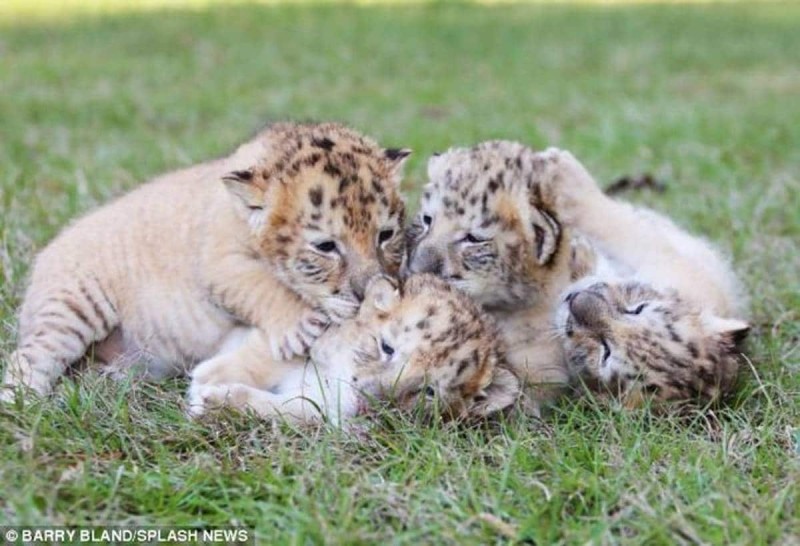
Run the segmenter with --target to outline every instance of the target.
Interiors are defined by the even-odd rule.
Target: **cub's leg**
[[[50,290],[37,295],[38,284],[31,284],[20,314],[19,337],[18,348],[11,354],[6,365],[0,396],[0,400],[12,400],[14,396],[13,389],[20,386],[29,388],[41,394],[49,393],[54,383],[70,365],[81,358],[92,343],[105,339],[118,324],[119,320],[115,307],[107,293],[98,282],[85,282],[58,290]]]
[[[190,373],[193,385],[221,385],[239,383],[261,389],[274,389],[288,373],[303,365],[301,360],[283,360],[275,359],[270,356],[270,341],[262,331],[256,328],[236,328],[226,338],[217,354],[197,365]]]
[[[654,213],[646,214],[627,203],[615,200],[607,196],[584,166],[569,152],[550,148],[545,153],[554,158],[555,172],[549,183],[556,197],[557,213],[565,223],[595,242],[601,243],[604,250],[611,252],[614,257],[634,267],[656,255],[669,255],[678,257],[678,253],[668,238],[654,235],[678,231],[664,219],[656,219]]]
[[[321,310],[312,308],[274,277],[261,262],[245,258],[236,253],[219,258],[209,265],[208,279],[211,296],[234,315],[261,330],[267,338],[266,350],[277,360],[288,360],[295,356],[302,356],[325,329],[330,321],[328,315]]]
[[[190,415],[198,417],[212,410],[224,407],[229,407],[241,410],[252,410],[258,415],[265,418],[275,418],[279,417],[295,423],[307,423],[320,422],[324,420],[323,409],[324,403],[310,399],[300,391],[290,390],[284,393],[274,393],[242,384],[200,385],[193,384],[190,389],[188,402]]]
[[[254,328],[236,328],[226,339],[216,356],[198,365],[191,373],[192,380],[188,392],[188,413],[193,416],[199,416],[222,406],[252,410],[262,417],[273,417],[282,416],[296,422],[318,421],[322,419],[320,408],[324,407],[325,402],[321,386],[313,383],[324,379],[310,377],[311,386],[305,386],[306,374],[303,363],[299,360],[285,361],[272,360],[265,352],[268,342],[263,333]]]

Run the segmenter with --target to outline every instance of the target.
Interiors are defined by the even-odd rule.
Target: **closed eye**
[[[608,343],[604,338],[600,338],[601,343],[603,348],[603,353],[602,362],[606,362],[611,355],[611,349]]]
[[[463,240],[471,244],[475,244],[487,242],[488,240],[489,239],[482,238],[472,233],[468,233]]]
[[[633,308],[626,309],[624,312],[625,314],[634,315],[638,315],[647,307],[647,303],[642,303]]]

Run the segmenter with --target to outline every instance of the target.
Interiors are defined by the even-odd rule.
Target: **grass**
[[[445,2],[431,5],[344,5],[211,6],[204,10],[18,17],[12,9],[0,13],[0,271],[0,355],[14,345],[14,316],[33,254],[72,218],[160,172],[224,153],[269,119],[338,119],[363,129],[388,144],[413,147],[406,188],[411,203],[424,179],[424,157],[448,146],[501,137],[571,149],[602,181],[646,170],[669,182],[666,194],[633,195],[728,249],[752,294],[754,331],[748,349],[752,364],[735,399],[724,408],[683,418],[624,412],[589,401],[563,401],[543,423],[517,418],[481,428],[426,427],[392,416],[351,436],[334,430],[293,430],[233,414],[216,425],[187,422],[181,411],[182,384],[113,383],[90,374],[78,382],[67,381],[53,398],[0,409],[0,524],[235,524],[255,528],[261,543],[482,544],[530,540],[537,544],[800,544],[800,288],[800,100],[800,5],[767,3],[688,6],[455,5]]]

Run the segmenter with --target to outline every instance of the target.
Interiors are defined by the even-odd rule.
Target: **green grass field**
[[[648,171],[669,182],[666,194],[631,194],[728,249],[752,294],[753,329],[742,389],[726,407],[684,418],[622,412],[609,405],[564,401],[542,422],[516,418],[482,428],[425,427],[403,418],[388,418],[351,436],[332,430],[293,430],[233,414],[216,425],[187,422],[181,404],[183,384],[114,383],[92,375],[63,385],[53,398],[0,409],[0,524],[65,524],[240,525],[254,528],[262,544],[481,544],[526,541],[537,544],[800,544],[800,10],[799,4],[653,5],[338,5],[220,6],[199,10],[45,16],[16,9],[17,0],[0,9],[0,321],[0,356],[9,353],[15,341],[15,313],[33,254],[72,218],[160,172],[225,153],[269,119],[334,119],[350,123],[388,144],[414,148],[406,185],[410,204],[424,179],[425,157],[448,146],[499,137],[570,148],[602,180]]]

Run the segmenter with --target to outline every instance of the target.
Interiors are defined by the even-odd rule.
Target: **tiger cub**
[[[411,273],[431,272],[468,294],[496,319],[508,349],[508,360],[526,385],[528,409],[537,413],[540,401],[550,399],[569,383],[569,375],[560,341],[551,329],[550,316],[561,292],[570,282],[570,230],[560,220],[549,181],[556,173],[554,158],[516,142],[506,141],[488,141],[469,148],[454,148],[430,158],[428,164],[429,181],[423,190],[418,214],[407,231],[408,243],[407,270]]]
[[[750,328],[742,318],[746,315],[746,301],[739,283],[729,265],[709,243],[682,230],[667,218],[650,210],[612,199],[603,193],[587,170],[568,152],[551,149],[545,152],[556,159],[558,176],[550,180],[559,216],[579,236],[573,242],[573,269],[577,280],[563,292],[555,312],[555,321],[571,370],[591,385],[601,385],[620,395],[627,406],[636,406],[648,398],[658,401],[691,400],[701,402],[714,401],[731,389],[739,366],[740,345]]]
[[[309,362],[287,370],[276,387],[270,374],[264,377],[264,368],[256,363],[246,369],[236,367],[236,375],[231,374],[226,351],[239,345],[251,332],[243,328],[232,335],[217,358],[206,361],[193,370],[189,396],[189,412],[197,417],[220,405],[251,409],[265,418],[280,416],[295,422],[318,422],[324,420],[339,424],[367,410],[374,399],[386,400],[405,410],[413,409],[450,418],[482,417],[505,408],[516,400],[520,383],[506,363],[503,344],[494,324],[469,297],[453,289],[441,280],[430,275],[415,275],[406,281],[401,292],[387,277],[377,277],[368,286],[365,300],[355,318],[327,330],[311,348]]]
[[[99,358],[123,368],[141,363],[148,376],[161,377],[180,373],[215,354],[226,337],[237,325],[253,326],[255,333],[235,351],[242,360],[256,355],[260,364],[269,359],[278,374],[284,361],[305,352],[330,321],[335,323],[355,315],[369,279],[377,273],[397,274],[404,251],[404,204],[398,192],[401,167],[409,150],[385,149],[353,130],[334,123],[312,124],[281,123],[269,127],[227,157],[163,175],[71,224],[37,256],[19,315],[19,344],[7,362],[1,397],[11,399],[14,387],[24,386],[46,394],[61,374],[93,345]]]

